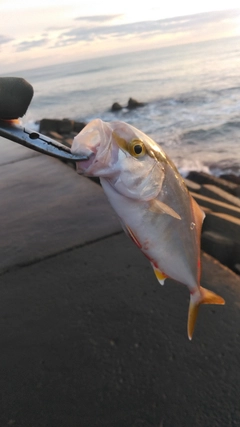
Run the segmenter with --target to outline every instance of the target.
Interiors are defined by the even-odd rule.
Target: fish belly
[[[180,220],[172,217],[166,214],[153,213],[148,208],[148,203],[125,197],[117,192],[107,179],[101,177],[101,184],[113,208],[119,217],[124,229],[130,231],[130,235],[141,250],[153,264],[169,277],[188,286],[191,292],[195,291],[198,286],[197,273],[197,264],[196,259],[198,250],[197,249],[195,237],[183,218]]]

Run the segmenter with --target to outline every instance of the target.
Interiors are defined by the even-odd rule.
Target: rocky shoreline
[[[240,176],[228,175],[217,177],[201,172],[191,171],[186,179],[188,189],[205,213],[206,217],[203,224],[202,237],[202,250],[215,258],[236,273],[240,275]],[[61,120],[53,119],[42,119],[40,122],[40,132],[70,147],[73,139],[84,127],[87,123],[66,119]]]

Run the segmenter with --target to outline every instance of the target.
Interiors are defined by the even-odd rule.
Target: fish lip
[[[85,156],[87,156],[87,159],[76,162],[77,168],[77,172],[80,174],[88,174],[92,166],[97,162],[96,158],[96,154],[93,152],[91,152],[91,154],[89,153]]]

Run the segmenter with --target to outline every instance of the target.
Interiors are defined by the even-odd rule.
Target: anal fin
[[[154,274],[155,272],[156,277],[161,285],[164,285],[164,282],[165,280],[168,276],[164,273],[158,269],[153,266]]]

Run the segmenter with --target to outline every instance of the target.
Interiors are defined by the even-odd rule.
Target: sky
[[[17,71],[89,58],[146,49],[226,37],[240,36],[240,9],[239,0],[202,0],[198,2],[191,2],[187,0],[148,0],[144,2],[133,0],[112,1],[108,0],[80,0],[76,1],[66,0],[41,0],[37,2],[26,0],[17,1],[5,0],[0,0],[0,56],[1,60],[0,74],[4,74]]]

